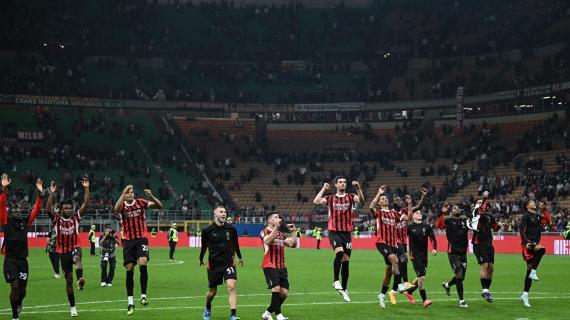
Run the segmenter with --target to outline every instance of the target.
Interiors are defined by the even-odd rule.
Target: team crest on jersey
[[[229,241],[230,239],[230,235],[229,231],[226,231],[227,240]]]

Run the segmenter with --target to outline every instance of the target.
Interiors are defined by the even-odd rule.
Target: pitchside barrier
[[[521,240],[519,235],[494,235],[494,245],[496,253],[506,253],[521,254]],[[563,240],[561,235],[555,236],[543,235],[540,244],[546,248],[547,254],[562,255],[570,255],[570,240]],[[178,247],[201,247],[201,238],[185,234],[180,231]],[[357,238],[352,241],[353,250],[376,250],[374,238]],[[47,241],[46,233],[29,233],[28,236],[29,247],[34,247],[45,248]],[[167,236],[167,232],[158,232],[154,238],[149,233],[148,236],[150,247],[169,247]],[[262,247],[261,239],[255,235],[251,237],[240,237],[239,242],[241,247]],[[316,239],[312,238],[301,237],[299,243],[300,248],[316,248]],[[447,240],[445,235],[437,235],[438,251],[443,252],[447,251]],[[88,232],[82,232],[79,234],[82,247],[89,247],[88,236]],[[321,242],[321,248],[326,249],[331,247],[327,238],[323,238]],[[3,241],[3,233],[0,233],[0,245]],[[471,243],[469,247],[469,252],[473,252]],[[429,247],[431,251],[431,243]],[[97,244],[99,238],[97,237]]]

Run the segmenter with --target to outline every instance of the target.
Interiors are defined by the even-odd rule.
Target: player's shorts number
[[[28,277],[27,273],[21,272],[19,274],[19,279],[25,281],[27,280],[27,275]]]
[[[349,241],[346,245],[346,247],[348,250],[352,250],[352,243],[350,242]]]
[[[227,271],[226,269],[228,275],[232,275],[230,274],[235,273],[234,269],[233,267],[229,267],[228,269],[227,267]]]
[[[142,251],[148,252],[149,250],[148,245],[142,245],[141,248],[142,246]]]

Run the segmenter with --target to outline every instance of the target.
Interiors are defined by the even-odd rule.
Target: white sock
[[[460,300],[460,304],[464,304],[466,302],[464,300]]]
[[[524,297],[528,297],[528,292],[523,292],[522,296]]]
[[[446,288],[450,288],[448,283],[446,281],[445,286]]]
[[[134,305],[134,300],[133,296],[128,296],[128,304],[130,305]]]
[[[141,294],[141,298],[146,298],[147,297],[146,294]]]
[[[490,291],[487,289],[483,289],[483,293],[487,293]]]
[[[536,273],[536,269],[531,269],[531,273],[535,273],[534,274]]]

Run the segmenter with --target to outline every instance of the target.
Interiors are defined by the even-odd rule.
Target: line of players
[[[380,307],[385,309],[385,296],[388,292],[390,281],[393,276],[393,284],[389,294],[391,303],[396,305],[396,293],[404,293],[411,304],[416,304],[412,294],[418,288],[425,308],[433,303],[426,297],[425,280],[428,264],[428,241],[432,242],[432,254],[437,255],[437,243],[433,228],[424,222],[421,210],[428,194],[426,189],[420,188],[421,199],[415,207],[411,196],[406,195],[404,202],[396,195],[391,206],[387,196],[385,186],[381,186],[369,207],[371,215],[376,219],[376,245],[386,264],[385,276],[378,296]],[[493,231],[498,231],[502,226],[502,222],[496,222],[490,209],[489,192],[485,191],[475,204],[470,214],[464,214],[458,206],[453,206],[445,202],[436,223],[436,228],[445,229],[448,242],[448,257],[454,276],[450,281],[442,283],[443,290],[450,296],[450,288],[455,284],[459,298],[459,307],[466,308],[463,285],[467,267],[468,237],[469,228],[473,231],[472,241],[474,253],[480,266],[481,295],[487,302],[492,303],[493,298],[490,292],[494,267]],[[352,250],[351,236],[352,226],[352,215],[353,203],[363,204],[364,200],[359,183],[355,181],[351,183],[357,194],[346,193],[346,177],[336,177],[334,181],[337,193],[324,197],[322,196],[332,188],[326,182],[314,200],[315,204],[328,205],[328,219],[329,239],[335,251],[335,259],[333,265],[333,288],[338,291],[345,301],[350,301],[347,288],[348,280],[348,263],[344,272],[342,286],[338,286],[338,274],[339,252],[349,257]],[[539,244],[543,227],[551,222],[551,218],[546,209],[546,204],[532,199],[525,204],[526,211],[521,220],[519,229],[522,255],[527,265],[523,292],[520,299],[525,307],[530,307],[528,295],[533,281],[539,280],[536,271],[545,252],[545,248]],[[410,258],[417,276],[412,283],[408,283],[406,249],[409,243]]]
[[[395,280],[389,294],[391,302],[396,304],[396,292],[405,293],[410,302],[414,305],[413,292],[418,288],[425,308],[432,304],[425,291],[425,279],[428,263],[428,238],[433,244],[433,255],[438,251],[433,228],[422,221],[422,208],[428,193],[422,188],[420,202],[414,207],[411,196],[405,196],[405,203],[396,197],[391,207],[382,185],[368,208],[376,221],[376,247],[385,259],[386,269],[379,298],[380,306],[385,309],[385,298],[392,276]],[[481,268],[482,296],[489,302],[493,301],[490,291],[494,262],[494,255],[492,231],[500,228],[489,211],[487,191],[475,205],[470,217],[465,217],[457,206],[453,206],[450,217],[445,217],[451,205],[445,203],[436,224],[437,228],[446,229],[449,262],[456,276],[442,285],[449,296],[451,286],[456,285],[461,307],[467,307],[463,295],[463,282],[467,265],[468,228],[473,230],[473,249]],[[114,211],[122,226],[124,265],[126,269],[127,315],[133,315],[135,307],[133,295],[134,285],[134,266],[139,264],[142,306],[148,304],[146,293],[148,279],[147,264],[150,258],[146,227],[145,209],[161,209],[163,204],[148,190],[143,190],[151,200],[135,199],[133,186],[129,185],[123,191],[116,203]],[[1,176],[2,188],[0,195],[0,223],[4,228],[5,239],[2,246],[5,280],[11,286],[10,300],[14,319],[19,319],[28,279],[28,254],[27,231],[42,207],[43,184],[39,178],[36,183],[37,199],[28,217],[24,218],[20,207],[16,205],[9,216],[6,206],[9,178],[5,174]],[[237,272],[234,255],[238,256],[239,264],[243,266],[236,229],[226,222],[226,209],[220,206],[215,208],[213,223],[202,231],[202,248],[200,254],[200,265],[204,265],[205,252],[209,251],[207,267],[209,289],[207,293],[203,319],[210,320],[211,304],[217,292],[217,286],[225,282],[228,288],[231,320],[237,320]],[[315,204],[328,206],[329,240],[336,254],[333,264],[333,286],[346,302],[350,302],[348,291],[349,261],[352,249],[351,235],[354,203],[364,204],[364,196],[358,181],[351,182],[356,194],[346,192],[347,179],[341,176],[334,179],[336,193],[324,196],[332,188],[326,182],[314,200]],[[80,260],[81,252],[78,235],[79,224],[88,207],[90,196],[88,179],[83,177],[84,199],[82,206],[76,211],[72,200],[63,201],[58,212],[54,212],[54,196],[58,188],[53,181],[50,185],[46,211],[53,223],[57,246],[66,280],[66,287],[72,318],[77,316],[73,286],[72,268],[75,263],[80,288],[84,285]],[[288,319],[281,313],[281,307],[288,295],[289,284],[283,248],[298,246],[295,225],[285,225],[277,212],[271,212],[266,216],[267,226],[260,235],[265,253],[262,265],[268,287],[272,292],[270,305],[262,315],[262,319],[269,320],[274,312],[278,320]],[[524,289],[521,301],[529,308],[528,293],[533,280],[538,280],[536,270],[546,250],[539,244],[542,226],[551,222],[544,203],[540,203],[540,212],[535,201],[529,200],[526,206],[527,212],[522,219],[520,230],[523,256],[527,264]],[[410,284],[407,277],[406,238],[409,239],[410,256],[417,278]]]

